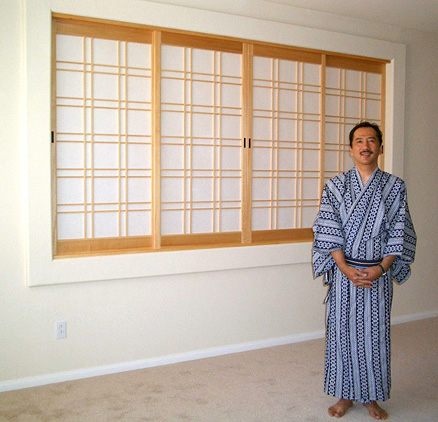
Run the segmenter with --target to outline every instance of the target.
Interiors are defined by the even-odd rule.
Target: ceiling
[[[328,0],[267,0],[273,3],[279,3],[316,11],[376,22],[389,24],[401,27],[416,29],[424,31],[438,33],[438,0]]]

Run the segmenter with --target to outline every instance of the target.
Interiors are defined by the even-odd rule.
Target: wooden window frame
[[[160,235],[160,115],[161,94],[160,89],[161,45],[179,46],[238,53],[242,55],[242,110],[242,139],[252,139],[252,62],[254,56],[282,59],[321,65],[320,121],[319,188],[321,192],[324,182],[325,89],[325,68],[332,67],[382,74],[380,122],[384,130],[385,90],[385,66],[389,61],[275,44],[168,29],[59,14],[53,13],[52,18],[53,25],[52,36],[53,45],[52,56],[52,128],[56,139],[55,102],[55,34],[88,36],[98,38],[147,43],[152,45],[152,234],[148,236],[136,236],[108,238],[56,240],[56,170],[54,165],[52,171],[53,193],[52,197],[53,227],[53,254],[55,258],[91,255],[206,248],[299,242],[309,242],[314,237],[311,228],[304,228],[251,231],[251,171],[252,165],[251,150],[244,145],[242,149],[242,189],[241,232],[180,235]],[[56,156],[56,141],[53,145],[52,158],[54,164]]]

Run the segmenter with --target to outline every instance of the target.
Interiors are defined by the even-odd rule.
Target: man
[[[355,165],[352,169],[335,177],[326,183],[322,195],[320,209],[314,224],[313,263],[314,277],[324,275],[324,281],[329,287],[327,299],[326,355],[325,370],[325,392],[329,395],[339,398],[339,402],[329,408],[329,416],[342,417],[354,402],[362,403],[374,419],[385,419],[389,416],[375,401],[386,401],[390,395],[391,378],[390,369],[390,314],[392,299],[393,280],[402,283],[410,277],[410,266],[415,256],[416,236],[409,212],[404,180],[378,169],[378,157],[383,152],[381,131],[378,125],[362,121],[350,131],[350,153]]]

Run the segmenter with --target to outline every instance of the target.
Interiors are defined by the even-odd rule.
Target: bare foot
[[[378,420],[384,420],[388,418],[388,413],[380,407],[377,403],[378,402],[373,401],[372,403],[368,404],[364,404],[364,405],[368,410],[371,417]]]
[[[335,405],[331,406],[328,410],[328,412],[330,416],[339,418],[345,415],[345,414],[348,409],[349,408],[353,406],[353,402],[350,400],[344,399],[340,399]]]

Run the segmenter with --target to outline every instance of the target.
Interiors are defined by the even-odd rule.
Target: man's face
[[[354,133],[352,145],[350,149],[350,154],[356,165],[363,165],[373,167],[377,166],[378,157],[383,151],[383,147],[379,143],[376,131],[370,127],[362,127],[357,129]]]

